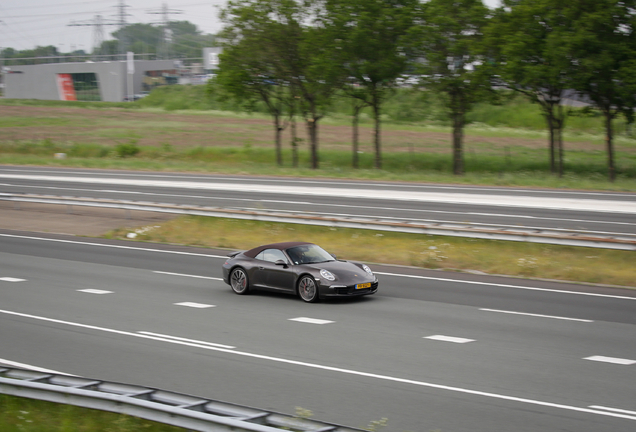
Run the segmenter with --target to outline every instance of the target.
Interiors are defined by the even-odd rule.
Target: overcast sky
[[[18,50],[31,49],[37,46],[56,46],[60,52],[69,52],[75,49],[82,49],[91,53],[94,43],[94,26],[68,26],[73,23],[94,23],[97,15],[101,15],[103,21],[117,22],[119,18],[119,4],[124,3],[127,23],[159,23],[162,19],[161,13],[164,3],[169,13],[169,19],[176,21],[188,21],[194,24],[204,33],[217,33],[222,26],[218,18],[218,6],[224,6],[227,0],[81,0],[1,0],[0,5],[0,48],[10,47]],[[116,25],[103,26],[104,40],[112,39],[111,33],[117,29]],[[498,5],[500,0],[485,0],[485,4],[491,7]]]

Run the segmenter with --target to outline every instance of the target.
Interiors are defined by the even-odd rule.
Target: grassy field
[[[22,101],[0,100],[0,163],[144,170],[367,179],[421,182],[636,191],[636,140],[624,131],[624,124],[617,122],[616,157],[618,177],[614,184],[607,181],[603,131],[598,118],[572,118],[565,134],[565,176],[559,179],[549,173],[547,134],[541,126],[542,120],[534,105],[513,103],[506,107],[482,106],[473,113],[474,123],[466,127],[465,142],[466,175],[459,177],[451,175],[450,128],[431,114],[420,121],[398,121],[388,116],[382,126],[383,169],[373,169],[372,128],[368,116],[363,116],[360,132],[360,169],[351,168],[351,129],[348,116],[339,111],[319,122],[320,169],[309,169],[309,156],[304,125],[299,122],[300,162],[298,168],[292,165],[289,127],[283,133],[283,166],[276,166],[271,118],[259,112],[250,114],[213,110],[204,111],[182,110],[167,111],[159,106],[113,103],[67,103],[51,101]],[[68,157],[63,160],[53,158],[55,153],[65,153]],[[124,148],[136,148],[135,154],[124,154]],[[139,102],[152,101],[154,93]],[[409,118],[409,115],[394,114],[398,118]],[[168,104],[161,99],[155,103]]]

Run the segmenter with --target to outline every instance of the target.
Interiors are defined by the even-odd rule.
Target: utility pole
[[[180,10],[170,9],[163,2],[161,10],[151,10],[146,13],[161,15],[161,25],[163,29],[162,35],[162,39],[158,45],[157,53],[158,57],[165,59],[171,58],[170,47],[172,40],[172,33],[168,26],[170,22],[169,17],[170,14],[180,14],[184,12]]]
[[[126,12],[126,8],[131,6],[125,4],[124,0],[120,0],[119,4],[117,5],[118,11],[118,22],[120,35],[119,40],[119,47],[118,51],[124,60],[127,49],[128,45],[128,37],[126,33],[125,28],[127,25],[126,21],[126,17],[131,15]]]
[[[101,50],[104,39],[104,35],[103,26],[112,25],[118,25],[118,22],[110,21],[104,21],[102,15],[96,15],[93,21],[74,21],[67,25],[70,26],[93,26],[93,51],[92,55],[95,62],[100,60],[99,56],[102,54]]]

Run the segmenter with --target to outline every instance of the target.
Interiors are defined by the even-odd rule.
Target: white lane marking
[[[78,376],[58,371],[56,371],[18,362],[12,361],[5,359],[0,359],[0,368],[3,364],[5,366],[18,368],[30,370],[38,372],[63,375],[72,376]]]
[[[176,276],[187,277],[204,279],[215,280],[223,280],[222,278],[210,277],[194,275],[176,273],[159,271],[153,271],[153,273],[169,275]]]
[[[596,355],[598,356],[592,356],[584,358],[584,360],[589,360],[593,361],[610,363],[614,364],[625,365],[631,365],[636,364],[636,360],[633,360],[620,358],[601,356]]]
[[[32,236],[27,236],[7,234],[0,233],[0,237],[20,238],[32,240],[56,242],[101,247],[107,247],[119,249],[136,250],[149,252],[168,253],[180,255],[195,256],[225,259],[228,257],[226,256],[212,255],[179,251],[165,250],[120,245],[103,244],[61,239],[55,239],[43,238]]]
[[[474,339],[470,339],[455,337],[440,335],[434,335],[425,337],[423,338],[426,339],[455,343],[462,343],[460,344],[472,342],[476,341]]]
[[[294,321],[306,323],[317,324],[321,324],[319,325],[333,323],[336,321],[325,320],[305,317],[297,317],[299,318],[293,318],[288,320],[290,321]]]
[[[443,390],[453,392],[504,400],[533,405],[572,411],[626,419],[636,420],[636,416],[606,411],[542,401],[468,389],[408,379],[329,366],[245,352],[216,347],[199,345],[183,341],[166,339],[153,336],[94,326],[21,313],[0,309],[0,313],[49,322],[123,335],[167,342],[188,346],[199,347],[204,349],[252,358],[334,372],[393,382]]]
[[[491,309],[483,308],[478,309],[482,311],[501,313],[527,316],[545,318],[561,320],[575,321],[582,322],[591,323],[595,321],[591,320],[556,316],[528,313],[509,311]]]
[[[383,207],[328,203],[330,204],[300,201],[259,199],[258,202],[263,203],[272,203],[291,204],[313,206],[324,208],[328,207],[366,209],[375,210],[387,210],[414,213],[455,214],[520,219],[544,220],[551,221],[593,223],[598,224],[621,225],[632,226],[632,223],[626,222],[565,218],[547,217],[498,213],[463,212],[444,210],[420,209],[416,209],[392,207]],[[101,190],[76,188],[34,186],[28,185],[6,185],[11,186],[19,186],[25,188],[32,188],[58,190],[113,193],[148,196],[190,198],[202,200],[217,200],[247,202],[254,203],[254,199],[213,196],[177,194],[142,192],[138,191],[114,190],[105,189]],[[456,223],[456,221],[439,221],[422,219],[429,222]],[[381,216],[375,216],[367,213],[366,217],[379,218]],[[253,210],[264,210],[262,208],[250,208]],[[315,212],[319,214],[325,215],[330,213]],[[518,225],[508,225],[512,227],[518,228]],[[277,211],[284,211],[281,208]],[[530,229],[527,226],[523,228]],[[539,227],[535,229],[543,229]]]
[[[109,294],[114,292],[112,291],[103,290],[95,289],[82,289],[76,291],[82,292],[94,294]]]
[[[217,347],[229,349],[233,349],[237,347],[232,346],[202,341],[185,338],[174,336],[167,335],[144,331],[140,331],[137,333],[153,336],[155,336],[167,339],[182,341],[194,343],[200,345],[204,345]]]
[[[192,302],[182,302],[180,303],[174,303],[174,305],[196,308],[206,308],[217,307],[214,305],[204,304]]]
[[[394,187],[431,189],[452,190],[478,190],[504,192],[530,192],[539,194],[572,195],[590,195],[607,196],[608,192],[580,191],[546,190],[518,189],[491,187],[426,185],[394,182],[396,183],[389,183],[354,181],[329,181],[309,179],[294,179],[268,178],[261,178],[258,182],[267,182],[299,184],[321,184],[336,185],[369,186],[373,188],[382,187]],[[184,179],[194,179],[213,180],[237,182],[240,181],[248,181],[253,182],[255,178],[247,177],[218,176],[175,175],[174,173],[149,174],[127,173],[126,174],[118,173],[99,172],[99,175],[108,176],[120,176],[154,178],[160,178],[165,180],[168,176],[179,180]],[[88,175],[94,175],[98,173],[92,172],[49,170],[37,170],[14,168],[5,168],[4,166],[0,172],[15,172],[32,174],[33,172],[53,174]],[[614,192],[610,193],[616,196],[633,197],[634,194]]]
[[[535,291],[550,292],[564,294],[570,294],[587,296],[631,300],[636,300],[636,297],[623,296],[592,293],[563,290],[552,289],[533,287],[512,285],[473,281],[459,280],[453,279],[432,277],[413,275],[399,274],[373,271],[375,274],[382,275],[428,280],[466,284],[481,285],[497,287],[509,288]]]
[[[632,411],[621,409],[609,407],[593,405],[588,408],[604,410],[631,415],[636,415],[636,411]]]
[[[315,187],[288,185],[219,183],[182,180],[176,181],[136,179],[124,179],[97,177],[72,177],[37,175],[7,174],[0,173],[0,177],[15,179],[27,179],[44,181],[101,184],[130,185],[146,187],[155,187],[266,193],[268,194],[279,193],[294,195],[329,196],[328,197],[386,199],[401,201],[428,202],[475,205],[489,205],[507,207],[563,209],[577,211],[589,211],[636,214],[636,202],[608,200],[540,197],[517,195],[483,195],[479,194],[411,191],[372,189],[353,189],[345,188],[337,189],[323,186]]]
[[[513,229],[510,231],[539,231],[548,230],[567,233],[576,232],[580,233],[584,232],[587,235],[597,234],[598,235],[610,235],[617,236],[624,235],[624,233],[613,231],[602,231],[560,228],[544,227],[525,225],[521,226],[518,224],[513,225],[507,224],[497,224],[498,229]],[[466,222],[449,220],[414,218],[408,218],[408,223],[425,223],[425,224],[461,226],[479,227],[483,226],[488,227],[495,225],[491,223],[473,222]],[[311,212],[315,215],[346,218],[359,218],[360,214],[324,212]],[[426,210],[414,209],[413,210],[407,209],[374,207],[354,206],[358,209],[366,208],[398,211],[403,212],[422,212]],[[363,218],[368,218],[392,221],[396,220],[401,221],[407,220],[406,218],[398,219],[397,217],[366,214]],[[516,218],[525,216],[492,214],[488,216]],[[277,212],[295,214],[297,210],[290,210],[278,209]],[[595,222],[591,221],[564,219],[560,219],[561,221],[578,222]],[[263,208],[253,207],[244,210],[261,211]],[[440,213],[470,214],[474,213],[449,212],[445,211]],[[322,208],[333,205],[319,204]],[[354,207],[350,205],[343,205],[340,207]],[[622,223],[631,226],[631,223]]]
[[[492,286],[517,289],[521,289],[566,294],[571,294],[598,297],[631,300],[636,300],[636,297],[632,297],[581,292],[533,287],[472,281],[458,280],[452,279],[431,277],[383,272],[374,272],[375,274],[391,276],[448,282],[468,284]],[[47,241],[101,247],[109,247],[121,249],[136,250],[148,252],[169,253],[180,255],[196,256],[223,259],[228,259],[225,255],[221,256],[217,255],[193,253],[187,252],[155,249],[118,245],[114,245],[59,239],[40,238],[38,237],[6,234],[0,233],[0,237],[20,238],[32,240]]]
[[[2,277],[1,279],[0,277],[0,281],[11,282],[22,282],[27,280],[25,279],[16,278],[10,277]]]

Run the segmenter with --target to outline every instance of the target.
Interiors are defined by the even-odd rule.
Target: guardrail
[[[522,227],[505,227],[485,224],[463,223],[423,223],[416,221],[402,220],[386,218],[381,220],[361,217],[329,217],[309,213],[237,209],[132,201],[78,197],[66,197],[43,195],[0,194],[0,200],[49,204],[67,205],[69,214],[74,206],[83,206],[124,209],[130,218],[130,211],[148,211],[192,215],[266,221],[325,226],[448,236],[553,244],[624,250],[636,250],[636,235],[592,232],[579,230],[526,228]]]
[[[40,372],[17,368],[0,366],[0,393],[16,396],[78,406],[129,415],[197,431],[222,431],[275,432],[287,431],[306,432],[363,432],[363,430],[270,412],[223,402],[147,387],[83,378],[75,376]]]

